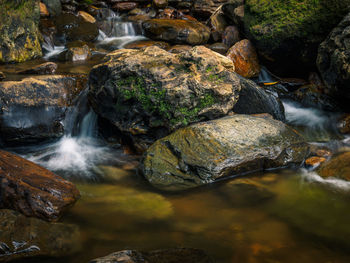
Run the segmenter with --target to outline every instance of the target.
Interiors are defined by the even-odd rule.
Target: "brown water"
[[[350,262],[349,193],[350,185],[345,183],[339,186],[332,182],[328,184],[324,181],[320,183],[306,180],[302,173],[287,170],[262,174],[231,180],[186,192],[177,194],[161,193],[152,188],[132,171],[113,167],[106,166],[101,167],[109,183],[78,184],[82,197],[62,221],[79,225],[81,229],[83,248],[80,253],[69,258],[56,261],[80,263],[124,249],[150,250],[177,247],[191,247],[203,249],[218,262],[317,262]]]

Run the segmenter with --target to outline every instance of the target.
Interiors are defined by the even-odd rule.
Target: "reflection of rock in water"
[[[34,218],[28,218],[12,210],[0,210],[0,262],[38,256],[57,257],[66,256],[74,253],[80,250],[80,234],[77,227],[73,225],[58,223],[50,223]]]

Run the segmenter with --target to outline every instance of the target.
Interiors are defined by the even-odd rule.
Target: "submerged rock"
[[[350,68],[349,70],[350,63],[349,44],[350,38],[349,34],[350,28],[350,14],[348,14],[341,22],[330,34],[320,46],[318,52],[317,65],[325,84],[327,88],[327,93],[342,102],[345,110],[349,112],[350,108],[348,102],[350,98],[350,91],[349,87],[350,81]]]
[[[178,128],[201,120],[218,118],[227,114],[231,111],[238,98],[238,94],[243,84],[239,76],[234,71],[232,61],[225,57],[202,46],[198,46],[176,55],[156,47],[151,47],[141,50],[118,50],[107,55],[107,62],[94,67],[90,73],[89,79],[90,93],[89,98],[94,111],[115,126],[124,134],[132,137],[133,143],[144,149],[151,143]]]
[[[58,67],[56,63],[52,62],[45,62],[47,63],[43,63],[30,68],[31,69],[21,70],[23,71],[18,71],[17,74],[31,74],[46,75],[53,74],[56,72],[57,68]]]
[[[182,190],[213,182],[222,178],[265,169],[283,167],[293,164],[300,164],[305,158],[308,152],[308,146],[304,143],[304,139],[291,128],[281,122],[268,118],[263,118],[244,115],[235,115],[233,116],[196,124],[176,131],[172,134],[155,142],[146,152],[143,161],[143,173],[145,177],[153,186],[165,190]]]
[[[108,216],[113,221],[115,216],[121,214],[131,216],[137,220],[143,222],[151,220],[163,220],[172,216],[174,212],[172,204],[160,194],[154,193],[113,184],[86,184],[77,186],[81,192],[83,198],[75,205],[71,212],[72,213],[85,218],[85,220],[90,220],[91,224],[95,225],[99,228],[104,227],[99,224]],[[126,226],[121,225],[115,227],[125,228]],[[120,180],[123,178],[115,178],[114,179]],[[97,220],[98,217],[102,220]]]
[[[152,39],[167,41],[174,43],[180,44],[184,44],[197,45],[204,44],[208,41],[210,36],[210,29],[201,23],[196,21],[192,21],[176,19],[152,19],[146,21],[141,24],[147,36]]]
[[[214,261],[203,251],[199,249],[183,248],[176,248],[174,249],[170,249],[158,250],[147,252],[141,252],[133,250],[126,250],[113,253],[105,257],[95,259],[89,262],[92,263],[105,263],[118,262],[139,263],[145,263],[143,262],[151,263],[179,263],[177,262],[186,263],[213,263]]]
[[[72,105],[73,101],[81,91],[85,88],[86,80],[80,76],[50,75],[52,76],[41,76],[26,78],[21,81],[6,81],[0,82],[0,137],[3,142],[7,144],[31,143],[59,137],[63,135],[63,121],[66,110]]]
[[[42,52],[40,43],[41,39],[41,35],[39,31],[40,10],[39,5],[39,1],[35,0],[1,0],[0,3],[1,8],[0,9],[0,62],[23,62],[38,57],[42,57]]]
[[[75,186],[69,182],[49,171],[39,166],[16,155],[0,150],[0,199],[0,208],[5,208],[17,210],[27,216],[34,216],[45,220],[52,221],[58,220],[64,211],[75,203],[79,196],[79,192]]]
[[[317,54],[318,45],[325,39],[334,26],[336,26],[349,10],[350,0],[324,0],[316,1],[312,0],[300,1],[294,0],[290,1],[278,0],[246,0],[244,18],[245,30],[249,38],[255,45],[261,56],[265,58],[264,63],[275,72],[279,74],[289,75],[293,74],[304,74],[314,67]]]
[[[350,152],[345,152],[334,156],[328,161],[323,163],[317,171],[319,175],[325,178],[336,178],[345,180],[350,181]]]
[[[81,246],[80,234],[78,229],[79,228],[73,225],[58,223],[50,223],[34,218],[29,218],[22,215],[17,212],[10,210],[0,209],[0,262],[6,262],[14,260],[24,260],[29,258],[42,257],[63,257],[74,253],[80,250]]]

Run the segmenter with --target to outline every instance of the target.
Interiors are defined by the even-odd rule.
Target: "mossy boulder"
[[[179,54],[173,54],[155,46],[140,50],[126,49],[114,51],[107,56],[107,62],[94,67],[90,73],[89,80],[89,96],[91,104],[96,113],[118,128],[123,134],[132,137],[133,144],[144,149],[157,139],[165,136],[176,129],[198,121],[222,117],[230,112],[237,101],[239,92],[243,84],[240,76],[235,73],[232,61],[225,57],[202,46],[198,46]]]
[[[238,114],[233,116],[196,124],[178,130],[170,135],[155,142],[146,152],[143,161],[143,173],[146,179],[154,186],[163,190],[181,190],[195,187],[213,182],[219,179],[240,175],[244,173],[273,168],[283,167],[293,164],[301,164],[308,152],[308,147],[301,136],[292,129],[281,122],[268,118],[256,117]]]
[[[245,0],[245,9],[244,24],[246,33],[256,46],[262,57],[265,58],[265,64],[269,64],[277,73],[291,75],[293,73],[300,74],[315,67],[318,45],[325,39],[329,33],[349,11],[350,4],[350,0],[291,0],[287,1],[281,0]]]
[[[39,0],[0,0],[0,44],[0,62],[23,62],[38,57],[42,57],[41,43],[41,35],[38,26],[40,18]]]

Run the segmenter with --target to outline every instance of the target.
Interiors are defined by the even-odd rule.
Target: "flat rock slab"
[[[66,209],[73,205],[80,195],[78,189],[70,182],[41,167],[14,154],[0,150],[0,208],[4,208],[16,210],[27,216],[36,217],[50,221],[56,221]]]

